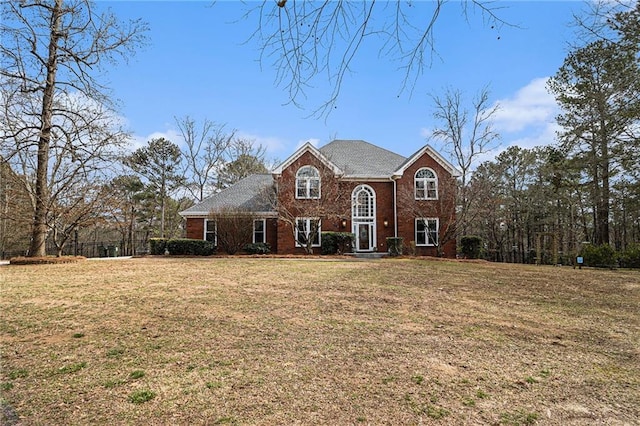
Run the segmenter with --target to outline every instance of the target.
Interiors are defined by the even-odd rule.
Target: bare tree
[[[268,197],[271,203],[272,210],[278,212],[278,219],[287,224],[297,245],[303,248],[307,254],[312,254],[314,245],[320,240],[320,233],[323,221],[337,221],[349,216],[351,205],[351,190],[347,183],[341,181],[332,169],[315,157],[310,157],[311,161],[304,163],[318,171],[318,183],[317,192],[314,185],[307,186],[308,193],[303,196],[299,194],[300,187],[296,183],[296,177],[292,167],[285,169],[282,175],[278,177],[275,183],[275,195]],[[270,190],[268,194],[274,194]]]
[[[431,62],[435,49],[435,30],[440,14],[445,6],[445,0],[429,2],[396,1],[390,2],[374,1],[362,2],[265,0],[246,13],[246,17],[257,19],[258,27],[253,36],[262,46],[261,62],[271,61],[277,72],[276,82],[287,89],[291,103],[300,106],[301,99],[305,99],[308,90],[314,86],[316,78],[330,83],[332,91],[327,100],[314,111],[314,115],[325,115],[335,108],[342,85],[355,63],[359,52],[372,46],[384,57],[396,62],[403,75],[401,89],[411,88]],[[492,28],[506,23],[496,15],[500,7],[489,1],[474,0],[470,2],[461,2],[461,16],[466,20],[469,5],[480,12],[481,19]]]
[[[82,134],[70,134],[90,123],[84,110],[64,108],[63,99],[79,95],[107,109],[112,106],[105,88],[99,80],[102,65],[120,58],[128,58],[143,40],[146,25],[138,21],[120,23],[111,12],[99,13],[89,0],[25,0],[21,1],[1,1],[2,17],[0,55],[3,59],[0,70],[3,86],[12,90],[6,90],[3,102],[14,100],[11,120],[20,116],[29,117],[29,122],[23,128],[14,123],[3,134],[1,139],[3,151],[9,150],[5,158],[9,159],[18,154],[35,171],[32,195],[34,206],[33,227],[30,256],[42,256],[46,254],[45,241],[48,233],[47,216],[51,205],[50,178],[52,147],[57,144],[69,144],[69,153],[80,152],[88,154],[87,141]],[[82,126],[61,127],[59,121],[81,122]],[[117,132],[110,137],[112,143],[120,139]]]
[[[24,193],[28,194],[30,211],[29,219],[37,218],[39,209],[44,211],[43,221],[42,250],[46,251],[44,243],[48,235],[53,234],[58,256],[72,232],[85,222],[101,197],[92,189],[106,178],[111,164],[120,156],[118,148],[124,141],[127,134],[118,128],[116,119],[109,110],[77,93],[73,96],[59,96],[53,104],[54,111],[64,112],[52,118],[52,130],[47,147],[47,168],[44,172],[46,186],[43,191],[39,186],[42,177],[39,159],[40,144],[33,142],[40,131],[32,116],[23,113],[22,107],[37,97],[30,93],[22,94],[15,92],[15,97],[6,99],[20,98],[20,102],[6,101],[0,113],[5,124],[2,149],[9,154],[7,161],[19,175],[19,183]],[[44,255],[34,247],[33,232],[29,256]],[[16,146],[9,145],[15,136]],[[46,199],[40,198],[44,191]]]
[[[469,184],[472,171],[481,156],[496,147],[500,136],[493,129],[491,120],[499,108],[497,104],[490,106],[489,101],[489,90],[485,86],[472,101],[471,111],[465,107],[461,92],[459,90],[447,89],[443,97],[432,95],[434,110],[433,116],[439,123],[432,133],[432,137],[444,143],[444,148],[450,155],[461,174],[459,191],[457,229],[464,234],[466,230],[467,223],[473,219],[470,215],[471,210],[469,208],[473,195],[469,190]]]
[[[23,183],[21,183],[22,177],[14,172],[8,163],[3,162],[0,157],[0,257],[8,253],[15,252],[23,255],[26,251],[29,245],[30,221],[32,214],[30,207],[29,195],[25,192]]]
[[[438,231],[438,236],[436,244],[436,248],[438,256],[445,256],[445,249],[450,242],[455,240],[459,232],[460,221],[456,213],[456,208],[458,185],[455,177],[444,177],[438,180],[438,198],[435,200],[416,200],[414,186],[403,186],[398,189],[397,198],[398,207],[403,213],[406,218],[410,217],[414,219],[419,218],[439,218],[439,223],[442,227]]]
[[[141,180],[138,176],[132,175],[121,174],[106,184],[106,189],[104,199],[104,211],[105,219],[117,229],[123,242],[123,254],[128,255],[135,255],[135,234],[139,216],[143,205],[143,201],[150,195],[145,191],[145,187]]]
[[[254,221],[257,217],[255,214],[249,211],[235,208],[225,208],[218,211],[212,211],[208,218],[216,221],[216,228],[217,246],[229,254],[234,254],[242,249],[247,243],[252,241]]]
[[[103,186],[98,184],[91,184],[89,185],[73,185],[68,190],[56,198],[56,202],[49,208],[49,214],[47,215],[48,227],[51,232],[51,240],[55,246],[57,258],[62,256],[64,248],[74,235],[79,228],[93,226],[103,220],[101,215],[102,209],[102,203],[106,195]]]
[[[186,144],[186,148],[181,151],[184,161],[185,187],[194,198],[200,201],[216,188],[215,181],[228,156],[237,130],[226,131],[224,126],[206,119],[199,125],[192,117],[186,116],[182,118],[175,118],[177,125]]]

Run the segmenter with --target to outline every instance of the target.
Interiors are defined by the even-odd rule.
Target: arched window
[[[366,185],[359,185],[353,190],[352,197],[352,217],[355,219],[353,220],[375,218],[375,194],[372,188]]]
[[[434,200],[438,199],[437,184],[437,176],[433,170],[429,168],[421,168],[416,172],[414,180],[415,194],[415,199],[420,200]]]
[[[296,198],[301,199],[316,199],[320,198],[320,175],[317,169],[312,166],[303,166],[296,172]]]

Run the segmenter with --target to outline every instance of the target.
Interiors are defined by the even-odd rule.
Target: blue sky
[[[333,139],[362,139],[407,156],[428,143],[441,150],[439,144],[426,138],[435,125],[432,117],[433,107],[429,94],[441,95],[447,87],[461,90],[468,101],[484,86],[490,86],[492,102],[501,104],[494,126],[501,134],[501,146],[494,153],[511,145],[527,147],[553,142],[557,109],[553,98],[545,91],[545,81],[557,71],[567,53],[574,32],[570,26],[573,14],[584,8],[584,3],[576,1],[492,2],[501,18],[514,26],[489,27],[475,10],[469,8],[468,21],[461,16],[461,2],[455,1],[446,4],[435,26],[436,56],[411,91],[401,92],[403,74],[397,69],[398,64],[381,57],[376,47],[365,46],[355,59],[353,70],[344,81],[336,107],[327,118],[308,118],[309,114],[329,97],[331,88],[320,79],[303,103],[305,110],[288,104],[288,91],[275,85],[276,72],[269,62],[259,64],[260,46],[255,40],[247,40],[258,24],[254,19],[242,19],[244,11],[258,3],[192,1],[186,2],[150,1],[101,1],[100,7],[109,7],[122,19],[141,18],[150,24],[149,44],[127,64],[122,64],[107,74],[113,94],[121,103],[121,113],[134,136],[132,148],[160,135],[181,144],[174,118],[188,115],[198,120],[206,118],[226,126],[266,147],[269,158],[284,160],[308,139],[321,146]],[[428,2],[417,6],[428,8],[434,4]]]

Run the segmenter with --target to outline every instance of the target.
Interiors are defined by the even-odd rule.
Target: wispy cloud
[[[276,155],[282,152],[285,147],[286,149],[286,143],[280,138],[272,136],[266,136],[258,135],[241,131],[236,132],[236,136],[244,139],[253,140],[257,146],[261,146],[265,148],[266,152],[270,155]]]
[[[533,127],[546,127],[547,125],[555,122],[555,117],[558,112],[558,106],[553,96],[547,91],[546,86],[548,78],[538,78],[533,80],[527,85],[516,92],[514,96],[496,101],[501,106],[494,116],[494,123],[497,130],[508,133],[511,132],[518,132]]]

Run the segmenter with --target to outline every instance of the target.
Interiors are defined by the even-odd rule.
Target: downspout
[[[393,182],[393,200],[394,228],[394,238],[398,238],[398,233],[397,212],[397,181],[395,178],[391,177],[391,178]]]

